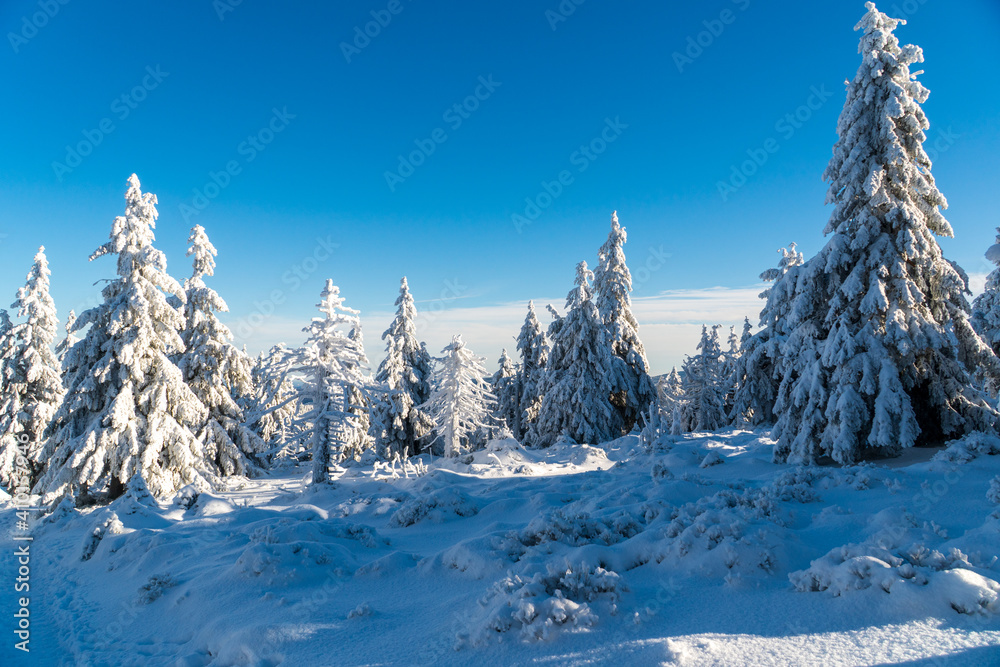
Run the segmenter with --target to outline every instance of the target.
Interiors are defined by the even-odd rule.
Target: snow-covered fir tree
[[[517,424],[519,420],[520,410],[519,380],[520,376],[519,370],[509,356],[505,347],[499,360],[499,370],[492,376],[490,384],[497,403],[496,414],[498,418],[513,434],[513,428],[510,424]]]
[[[682,379],[674,366],[669,374],[660,376],[656,382],[657,396],[651,405],[641,432],[641,438],[648,448],[652,448],[661,436],[668,434],[680,434],[681,412],[684,401]],[[677,430],[673,429],[676,422]]]
[[[202,226],[196,225],[191,229],[187,254],[193,260],[193,274],[184,284],[185,300],[181,306],[185,321],[181,334],[185,349],[176,359],[185,381],[208,410],[206,420],[198,426],[198,433],[203,443],[206,459],[218,474],[223,476],[255,474],[267,447],[263,439],[246,423],[243,411],[236,400],[253,392],[250,361],[244,353],[233,345],[231,332],[216,316],[215,312],[228,312],[228,306],[216,292],[205,284],[204,277],[214,275],[216,251]]]
[[[70,310],[67,316],[65,327],[65,336],[55,347],[56,357],[62,369],[66,357],[71,349],[79,340],[75,333],[75,328],[76,314],[74,310]]]
[[[375,448],[375,438],[372,434],[372,407],[380,392],[373,383],[366,355],[358,368],[353,370],[366,381],[347,384],[348,398],[345,404],[350,406],[349,411],[354,416],[353,423],[357,423],[357,428],[348,431],[345,446],[342,450],[345,459],[358,459],[362,453]],[[364,340],[360,317],[348,333],[348,337],[356,347],[364,356]]]
[[[723,360],[722,376],[723,388],[725,390],[724,407],[728,419],[733,412],[737,382],[737,365],[742,352],[740,345],[740,338],[736,335],[735,327],[731,325],[727,343],[727,349],[724,353]]]
[[[528,428],[537,416],[541,401],[541,385],[546,369],[549,353],[549,342],[536,315],[533,302],[529,301],[527,314],[516,343],[516,348],[521,356],[519,376],[520,410],[516,423],[508,425],[514,437],[519,440],[523,438]]]
[[[431,361],[426,349],[416,338],[416,308],[408,287],[407,278],[403,277],[400,283],[400,293],[395,302],[397,310],[394,320],[382,335],[386,345],[386,355],[378,368],[375,379],[386,388],[377,398],[373,407],[372,423],[379,455],[388,460],[417,453],[432,425],[429,417],[419,408],[429,397],[430,387]]]
[[[585,261],[578,264],[574,288],[567,295],[567,314],[557,322],[541,393],[543,397],[538,416],[531,426],[527,440],[534,446],[548,446],[564,435],[577,443],[598,443],[618,437],[623,431],[623,421],[620,413],[611,403],[610,369],[614,363],[605,328],[592,297],[591,286],[592,274]]]
[[[247,422],[269,447],[269,452],[275,451],[296,455],[301,452],[283,452],[292,432],[292,428],[299,414],[299,407],[293,383],[285,370],[289,351],[281,344],[273,346],[267,353],[263,352],[254,359],[251,368],[251,394],[241,396],[239,402],[244,412]]]
[[[76,332],[91,324],[86,336],[72,348],[66,359],[67,395],[53,421],[43,457],[49,465],[34,489],[50,501],[71,494],[80,502],[115,499],[131,485],[163,498],[186,485],[215,479],[205,463],[202,445],[193,430],[205,421],[207,410],[184,381],[182,374],[170,357],[184,347],[179,332],[184,323],[182,314],[167,302],[167,293],[183,299],[182,287],[166,273],[166,257],[153,246],[157,203],[155,195],[141,192],[138,178],[133,174],[128,181],[126,215],[115,218],[109,241],[95,251],[90,260],[116,254],[118,278],[107,283],[102,292],[103,303],[81,314],[74,325]]]
[[[730,419],[738,425],[773,424],[775,419],[773,410],[778,391],[779,379],[776,364],[780,356],[782,344],[787,336],[787,326],[795,283],[794,277],[787,280],[778,280],[790,271],[797,272],[804,262],[804,255],[796,249],[796,245],[793,241],[788,247],[777,250],[781,257],[777,267],[768,269],[759,275],[762,281],[776,283],[760,293],[759,297],[765,300],[765,305],[760,314],[759,329],[757,333],[748,337],[750,320],[745,320],[743,337],[741,341],[741,355],[735,365],[736,386]],[[777,290],[773,297],[772,290]]]
[[[657,385],[659,410],[661,419],[671,433],[678,434],[682,431],[683,420],[682,413],[685,399],[683,381],[675,366],[671,368],[671,373],[661,377]]]
[[[984,292],[977,296],[973,301],[971,322],[974,328],[991,347],[995,354],[1000,354],[1000,228],[997,229],[996,243],[989,248],[985,255],[986,259],[997,266],[987,277]]]
[[[437,359],[438,364],[432,375],[430,396],[423,408],[432,418],[434,425],[434,443],[440,442],[444,456],[455,457],[472,449],[481,441],[483,432],[495,425],[491,416],[495,408],[495,397],[492,393],[483,364],[484,359],[475,355],[464,343],[460,335],[455,335],[450,344],[443,349],[443,356]]]
[[[299,420],[301,437],[307,438],[311,448],[313,463],[312,483],[322,483],[330,480],[330,471],[349,458],[356,458],[371,443],[367,413],[375,388],[371,380],[361,337],[359,312],[345,306],[338,287],[328,278],[317,306],[323,316],[314,319],[304,330],[309,335],[303,347],[291,353],[286,371],[300,376],[296,394],[299,402],[309,409]]]
[[[599,264],[594,274],[593,299],[608,334],[608,340],[613,356],[622,362],[612,362],[609,369],[613,404],[619,412],[626,432],[630,431],[636,422],[648,409],[650,403],[655,397],[655,387],[648,373],[648,365],[643,346],[638,334],[638,324],[631,310],[630,293],[632,289],[631,275],[626,263],[624,248],[627,239],[626,230],[620,226],[616,211],[611,217],[611,230],[607,240],[599,251]]]
[[[712,431],[723,427],[729,422],[725,409],[725,383],[723,354],[719,340],[717,325],[710,330],[704,325],[698,348],[699,352],[685,361],[683,372],[683,391],[684,399],[680,412],[679,431]]]
[[[60,365],[52,349],[58,323],[55,306],[49,292],[49,271],[44,247],[40,247],[26,278],[26,284],[18,290],[17,297],[12,306],[24,321],[10,328],[0,338],[0,366],[4,369],[3,382],[0,386],[0,487],[10,489],[17,467],[29,474],[29,487],[44,463],[41,454],[44,433],[57,410],[64,392],[60,375]],[[23,451],[29,460],[15,465]]]
[[[900,22],[881,13],[869,1],[866,14],[858,24],[862,64],[847,90],[847,100],[839,120],[834,154],[823,176],[830,183],[826,202],[835,205],[825,231],[831,237],[817,255],[795,270],[784,274],[770,291],[769,301],[789,299],[789,311],[779,330],[787,331],[777,366],[780,382],[775,408],[775,460],[810,464],[825,455],[844,465],[864,458],[899,454],[902,449],[921,443],[938,443],[974,430],[993,428],[997,413],[973,385],[970,370],[979,367],[991,378],[1000,377],[1000,362],[970,325],[966,277],[943,257],[935,235],[952,236],[952,229],[940,211],[947,205],[931,174],[931,162],[922,146],[928,122],[920,106],[929,95],[909,66],[924,59],[919,46],[900,46],[893,32]]]

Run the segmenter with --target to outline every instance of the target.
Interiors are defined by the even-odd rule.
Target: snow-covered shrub
[[[545,574],[538,572],[527,578],[517,575],[511,575],[496,583],[480,602],[486,613],[469,632],[458,639],[477,645],[487,642],[496,634],[516,631],[524,641],[548,640],[560,628],[581,628],[594,626],[600,618],[591,606],[599,600],[612,615],[617,612],[616,604],[624,587],[618,574],[600,567],[574,566],[567,563],[562,566],[548,565]]]
[[[653,464],[651,471],[651,476],[654,482],[660,482],[665,480],[669,480],[674,478],[673,474],[663,461],[658,461]]]
[[[454,488],[444,488],[432,492],[425,496],[409,499],[390,516],[389,525],[397,527],[408,527],[424,520],[428,520],[438,523],[446,521],[456,517],[470,517],[478,513],[479,507],[468,495]]]
[[[95,553],[100,543],[107,534],[120,534],[124,531],[124,527],[116,513],[109,510],[105,510],[100,514],[96,524],[91,532],[84,541],[80,559],[83,561],[89,560]]]
[[[619,510],[607,517],[593,517],[590,513],[563,508],[555,508],[535,518],[522,531],[513,531],[494,541],[494,549],[504,554],[513,561],[519,561],[530,548],[551,543],[559,543],[571,546],[580,546],[590,544],[610,545],[619,543],[637,535],[645,529],[645,518],[635,516],[625,510]]]
[[[711,451],[704,457],[699,466],[699,467],[703,469],[724,463],[724,459],[720,456],[718,452],[713,450]]]
[[[1000,475],[998,475],[990,480],[990,487],[986,494],[986,499],[992,503],[1000,505]]]
[[[165,591],[177,585],[177,583],[170,574],[156,575],[150,577],[146,584],[142,586],[139,592],[138,603],[143,605],[148,604],[162,597]]]
[[[850,544],[834,549],[821,558],[813,561],[808,569],[791,573],[788,578],[799,592],[826,591],[835,596],[868,589],[878,589],[888,593],[897,593],[901,590],[921,591],[924,595],[963,614],[993,613],[1000,612],[1000,584],[973,571],[967,556],[957,549],[951,549],[947,555],[918,543],[905,550],[891,550],[871,544]]]
[[[966,463],[975,459],[982,455],[1000,455],[1000,437],[993,434],[981,432],[973,432],[961,438],[949,442],[944,450],[935,454],[932,460],[945,462]]]
[[[347,619],[351,619],[372,616],[373,612],[369,603],[365,602],[360,604],[347,614]]]

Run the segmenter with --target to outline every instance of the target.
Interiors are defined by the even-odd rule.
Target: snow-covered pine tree
[[[494,426],[491,415],[495,408],[495,397],[490,390],[483,365],[484,359],[475,355],[464,343],[460,335],[455,335],[450,344],[444,348],[442,357],[437,359],[438,365],[432,375],[430,396],[423,408],[431,417],[434,423],[435,442],[441,440],[444,456],[455,457],[473,448],[482,432]]]
[[[117,255],[117,278],[103,287],[103,303],[79,315],[74,331],[91,325],[85,337],[71,349],[66,359],[67,394],[51,425],[43,456],[49,465],[34,489],[48,501],[72,494],[78,503],[117,498],[128,486],[145,487],[156,497],[168,496],[187,484],[215,479],[205,465],[202,446],[192,429],[204,422],[207,410],[184,381],[181,372],[169,357],[184,347],[179,334],[184,316],[167,302],[166,292],[183,299],[182,287],[166,273],[166,257],[153,246],[157,201],[155,195],[141,192],[138,178],[133,174],[128,181],[126,215],[115,218],[109,241],[92,253],[91,260],[107,255]]]
[[[794,295],[784,329],[788,331],[777,370],[781,380],[775,407],[775,460],[810,464],[825,454],[845,466],[861,458],[896,455],[903,449],[921,443],[938,443],[974,430],[993,429],[997,413],[973,384],[970,370],[981,367],[990,378],[1000,378],[1000,362],[970,325],[965,276],[943,257],[935,235],[952,236],[952,229],[939,210],[948,206],[931,177],[931,162],[922,146],[928,123],[920,105],[929,95],[908,67],[924,59],[919,46],[900,46],[893,32],[900,22],[880,13],[870,1],[860,23],[862,64],[847,90],[847,99],[838,123],[838,140],[823,178],[830,183],[826,202],[835,206],[824,232],[831,236],[822,250],[799,269],[780,277],[768,301]],[[795,287],[779,290],[792,279]]]
[[[699,352],[685,361],[683,372],[683,393],[685,398],[680,412],[680,431],[714,431],[726,425],[728,421],[724,406],[725,396],[725,382],[723,374],[723,356],[716,324],[710,332],[704,325],[698,348]]]
[[[671,373],[661,377],[658,383],[658,396],[659,410],[661,419],[671,433],[679,433],[683,422],[682,413],[685,400],[683,381],[675,366],[671,368]],[[676,423],[678,428],[673,428]]]
[[[253,392],[250,361],[242,351],[233,345],[231,331],[216,318],[216,312],[228,312],[228,306],[216,292],[205,284],[204,277],[214,275],[216,250],[201,225],[191,228],[187,256],[193,257],[193,274],[184,284],[185,300],[182,306],[185,323],[181,333],[185,348],[176,361],[185,381],[208,410],[206,420],[198,426],[197,430],[204,447],[205,458],[220,476],[242,475],[249,476],[258,472],[261,459],[267,447],[263,439],[247,424],[237,399]]]
[[[311,445],[313,464],[312,483],[329,482],[331,469],[347,459],[359,456],[362,448],[370,444],[368,433],[369,424],[365,414],[376,387],[372,384],[361,337],[359,312],[345,306],[337,287],[327,278],[318,307],[323,316],[314,319],[304,330],[309,335],[303,347],[290,353],[286,372],[302,375],[296,393],[299,402],[310,409],[298,420],[302,437],[307,437]]]
[[[996,243],[989,248],[985,254],[986,259],[999,267],[987,275],[984,292],[977,296],[973,302],[971,322],[973,326],[980,335],[991,347],[995,354],[1000,354],[1000,226],[997,230]]]
[[[627,239],[626,230],[620,226],[616,211],[611,216],[611,230],[607,240],[599,251],[599,265],[594,273],[593,298],[606,330],[612,353],[621,363],[613,362],[609,368],[612,390],[612,403],[619,412],[624,426],[624,432],[629,432],[654,399],[656,390],[648,373],[648,366],[643,346],[638,334],[638,324],[631,310],[630,293],[632,289],[631,275],[626,263],[624,248]]]
[[[384,392],[379,391],[373,383],[366,355],[356,368],[351,369],[364,380],[347,385],[349,395],[346,404],[353,417],[352,423],[356,423],[358,427],[348,431],[342,453],[345,459],[358,459],[366,450],[373,450],[375,446],[375,438],[372,434],[372,407],[379,394]],[[364,356],[364,343],[360,317],[348,333],[348,337]]]
[[[593,275],[585,261],[578,263],[575,286],[567,295],[567,314],[557,322],[541,393],[543,397],[538,416],[530,428],[528,440],[533,446],[548,446],[564,435],[579,443],[599,443],[618,437],[624,431],[621,415],[610,402],[611,390],[609,370],[614,362],[604,325],[593,301],[590,282]]]
[[[285,369],[289,352],[282,344],[273,346],[267,353],[262,353],[255,358],[251,367],[252,393],[241,397],[239,402],[244,412],[247,422],[269,447],[269,452],[280,451],[288,444],[288,439],[299,412],[294,386]],[[296,450],[285,454],[297,455],[300,451]]]
[[[499,421],[513,432],[512,424],[517,424],[519,420],[520,408],[519,381],[520,373],[518,368],[512,361],[504,347],[499,362],[499,368],[491,379],[492,392],[496,398],[497,407],[496,412]]]
[[[397,310],[394,320],[382,336],[386,344],[386,356],[379,365],[375,379],[385,387],[385,391],[378,396],[373,407],[372,423],[378,454],[388,460],[417,453],[432,425],[429,417],[417,407],[427,400],[430,390],[431,361],[426,349],[416,338],[416,308],[408,287],[407,278],[403,277],[400,283],[400,293],[395,302]]]
[[[741,354],[740,339],[736,334],[735,327],[731,326],[727,342],[728,348],[724,353],[723,359],[722,376],[723,387],[725,392],[724,407],[727,418],[731,421],[730,415],[732,415],[735,404],[735,396],[737,384],[737,365]]]
[[[762,281],[775,283],[760,293],[759,297],[765,300],[765,305],[761,312],[758,332],[749,337],[749,320],[745,320],[743,338],[741,342],[741,355],[736,364],[736,386],[730,420],[738,425],[773,424],[775,419],[773,410],[778,390],[779,379],[776,365],[781,353],[781,347],[788,334],[786,329],[795,287],[794,275],[787,280],[780,279],[788,272],[796,273],[804,262],[803,254],[796,250],[796,245],[793,241],[788,247],[777,250],[781,256],[777,268],[770,268],[759,275]]]
[[[62,369],[66,357],[73,346],[79,339],[75,334],[74,328],[76,319],[76,314],[74,310],[70,310],[67,316],[65,327],[65,336],[55,347],[56,357]]]
[[[57,410],[64,394],[59,363],[52,349],[58,323],[55,306],[49,292],[49,271],[44,247],[40,247],[26,278],[26,284],[18,290],[17,297],[11,307],[19,309],[17,314],[25,320],[10,328],[0,343],[0,363],[6,370],[0,390],[0,486],[10,489],[15,471],[17,459],[21,452],[17,446],[21,443],[29,461],[28,472],[33,483],[44,463],[41,454],[44,433]]]
[[[533,302],[529,301],[527,314],[516,343],[516,348],[521,356],[519,376],[520,408],[517,423],[508,425],[514,437],[519,440],[523,439],[529,426],[537,416],[541,401],[541,386],[546,370],[549,353],[549,342],[536,316]]]

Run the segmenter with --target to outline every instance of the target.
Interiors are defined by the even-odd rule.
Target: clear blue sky
[[[400,276],[406,274],[418,302],[459,295],[433,307],[483,309],[531,298],[562,302],[580,258],[594,262],[614,208],[629,232],[627,253],[634,272],[661,247],[671,256],[637,286],[635,297],[653,299],[664,291],[748,287],[776,258],[775,249],[795,239],[808,256],[819,248],[828,214],[821,175],[829,157],[847,80],[860,64],[854,25],[864,12],[862,1],[799,2],[614,3],[586,0],[565,20],[553,23],[560,2],[250,2],[209,2],[67,3],[45,18],[38,2],[9,0],[0,6],[4,130],[0,138],[0,293],[4,305],[13,299],[38,244],[47,246],[60,315],[96,297],[95,280],[113,276],[113,261],[86,262],[123,209],[124,182],[133,171],[160,200],[157,242],[179,280],[190,272],[184,244],[191,224],[203,224],[220,252],[215,288],[229,301],[234,325],[279,289],[282,302],[262,328],[295,344],[327,276],[340,285],[348,303],[368,314],[391,312]],[[993,0],[879,4],[890,15],[910,14],[897,36],[924,48],[931,144],[940,141],[934,170],[958,238],[943,243],[947,255],[975,274],[988,270],[981,257],[1000,221],[994,194],[1000,190],[1000,6]],[[717,185],[770,137],[780,148],[724,202]],[[532,224],[516,230],[512,216],[565,169],[573,179]],[[413,174],[389,187],[385,174],[436,132],[440,142]],[[239,171],[196,216],[180,209],[232,160]],[[317,251],[317,237],[340,245],[300,286],[287,274]],[[659,373],[695,341],[647,341]],[[775,124],[810,100],[812,87],[832,93],[798,128]],[[347,59],[340,44],[353,42],[375,12],[392,19]],[[594,160],[573,152],[601,136],[608,118],[628,127],[604,131],[613,140]],[[52,166],[81,142],[97,144],[69,171]],[[378,358],[384,320],[366,321],[370,357]],[[705,47],[679,70],[674,55],[710,28],[700,38]],[[498,342],[466,333],[466,340],[494,363]],[[274,108],[294,115],[268,136]],[[464,117],[451,110],[479,88]],[[444,342],[436,331],[429,341],[435,352]],[[672,335],[654,327],[644,337]],[[254,333],[251,348],[267,341]]]

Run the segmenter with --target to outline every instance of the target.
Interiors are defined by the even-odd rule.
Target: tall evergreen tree
[[[359,312],[345,306],[337,288],[329,278],[322,292],[318,307],[323,316],[314,319],[304,330],[309,335],[303,348],[290,354],[288,372],[301,374],[297,395],[299,402],[310,407],[300,420],[301,432],[310,442],[313,460],[313,483],[329,482],[331,470],[347,459],[358,456],[368,443],[368,422],[364,414],[374,389],[367,368],[368,362],[360,335]]]
[[[519,376],[520,410],[517,423],[509,425],[514,437],[520,440],[526,435],[528,428],[537,416],[542,397],[541,386],[546,370],[549,354],[549,342],[537,318],[532,301],[529,301],[527,314],[519,335],[516,347],[521,356],[521,360]]]
[[[971,321],[974,328],[991,347],[995,354],[1000,354],[1000,226],[997,230],[996,243],[989,248],[985,255],[987,260],[998,266],[987,277],[984,291],[974,299],[973,304]]]
[[[202,227],[197,225],[191,230],[187,255],[193,258],[193,274],[184,284],[185,300],[182,306],[185,322],[181,335],[185,348],[176,360],[185,381],[207,409],[206,420],[198,426],[199,436],[203,442],[206,459],[220,476],[250,475],[256,472],[266,447],[265,442],[246,422],[237,399],[253,392],[250,359],[231,343],[233,337],[229,329],[217,319],[216,312],[228,312],[228,306],[222,298],[204,283],[204,277],[214,275],[216,250]]]
[[[574,288],[567,296],[567,314],[559,321],[542,386],[542,401],[538,416],[529,432],[529,443],[538,446],[548,446],[564,435],[580,443],[598,443],[618,437],[624,430],[620,412],[610,403],[611,387],[609,368],[614,364],[604,325],[592,298],[590,282],[593,276],[585,261],[578,265]]]
[[[387,459],[417,453],[432,425],[429,417],[419,408],[429,397],[430,389],[431,362],[429,354],[416,338],[416,308],[408,287],[407,278],[403,277],[400,283],[400,293],[395,303],[397,310],[394,320],[382,336],[386,344],[386,356],[379,365],[375,379],[385,387],[385,391],[378,396],[374,405],[372,422],[379,454]]]
[[[289,352],[283,345],[275,345],[266,353],[262,353],[253,361],[251,369],[252,393],[241,397],[239,401],[246,417],[246,421],[269,447],[269,451],[281,450],[288,442],[294,424],[299,414],[299,407],[293,383],[285,371],[286,362]]]
[[[676,434],[682,432],[683,419],[682,415],[685,398],[683,381],[675,366],[671,368],[671,373],[661,377],[658,383],[658,395],[660,418],[670,432]]]
[[[992,428],[997,413],[972,385],[970,369],[981,366],[991,378],[1000,377],[1000,362],[969,324],[966,280],[953,264],[944,259],[934,235],[952,236],[952,229],[941,213],[947,202],[935,186],[929,158],[922,147],[928,123],[920,105],[929,95],[908,66],[924,59],[919,46],[900,46],[893,32],[900,22],[879,12],[870,1],[860,23],[862,64],[847,90],[847,101],[838,123],[838,140],[824,177],[830,184],[826,201],[835,205],[825,232],[831,236],[822,250],[797,270],[783,274],[771,291],[770,299],[792,297],[778,367],[780,382],[775,408],[775,460],[809,464],[825,454],[844,465],[866,457],[893,455],[914,444],[939,442],[973,430]]]
[[[499,368],[491,379],[492,392],[497,399],[497,418],[513,432],[513,427],[510,425],[519,423],[520,407],[519,384],[519,370],[511,360],[506,349],[503,349],[499,362]]]
[[[620,226],[616,211],[611,217],[611,229],[608,239],[599,251],[599,264],[595,273],[593,289],[595,305],[608,332],[608,340],[613,356],[622,361],[611,363],[612,404],[618,409],[625,432],[630,431],[640,416],[647,411],[650,403],[655,397],[655,388],[648,372],[648,366],[643,345],[638,336],[638,324],[631,310],[630,293],[632,289],[631,275],[626,263],[624,248],[627,239],[626,230]]]
[[[0,390],[0,486],[10,489],[16,468],[26,469],[33,482],[44,463],[41,455],[44,432],[58,409],[64,392],[60,375],[60,365],[52,349],[58,323],[55,306],[49,292],[49,271],[44,247],[40,247],[26,278],[26,284],[18,290],[17,297],[11,307],[18,309],[18,316],[26,319],[0,336],[0,365],[6,370]],[[27,453],[28,465],[16,465],[21,451]]]
[[[65,327],[65,336],[55,347],[56,357],[61,367],[64,365],[66,357],[71,349],[79,340],[74,331],[76,318],[76,314],[74,310],[70,310],[67,316]]]
[[[438,359],[438,366],[432,376],[430,397],[423,408],[433,418],[435,441],[441,440],[444,455],[450,457],[457,456],[475,447],[483,432],[494,425],[491,416],[495,406],[495,398],[485,377],[484,359],[475,355],[457,334],[443,352],[444,356]]]
[[[747,339],[749,320],[744,324],[744,339],[741,343],[742,354],[735,364],[736,386],[730,420],[740,425],[774,424],[774,408],[780,379],[776,365],[780,357],[782,345],[788,334],[787,328],[795,283],[794,279],[778,280],[790,271],[796,274],[805,260],[793,241],[788,248],[779,249],[780,259],[777,268],[770,268],[759,275],[762,281],[775,283],[758,296],[766,301],[760,316],[760,330]]]
[[[117,255],[117,278],[103,287],[103,303],[82,313],[75,323],[75,332],[91,325],[84,339],[74,345],[66,360],[68,393],[53,421],[43,457],[49,465],[34,489],[50,501],[72,493],[79,503],[117,498],[131,483],[160,497],[172,494],[185,485],[215,478],[205,465],[202,445],[192,430],[205,421],[207,410],[187,385],[171,357],[184,347],[179,333],[184,316],[167,302],[166,292],[183,300],[183,289],[166,272],[166,257],[153,246],[157,201],[155,195],[141,192],[138,178],[133,174],[128,181],[126,214],[115,219],[109,241],[92,253],[91,260],[107,255]]]
[[[718,334],[718,326],[713,327],[711,332],[704,326],[698,347],[699,353],[687,359],[684,365],[683,388],[684,400],[680,413],[681,423],[678,430],[685,431],[713,431],[723,427],[728,423],[725,407],[725,385],[723,355]]]
[[[736,334],[735,326],[731,326],[727,342],[727,349],[723,354],[722,378],[724,393],[724,408],[728,419],[732,421],[731,417],[735,404],[735,396],[737,385],[737,367],[742,351],[740,345],[740,339]]]

